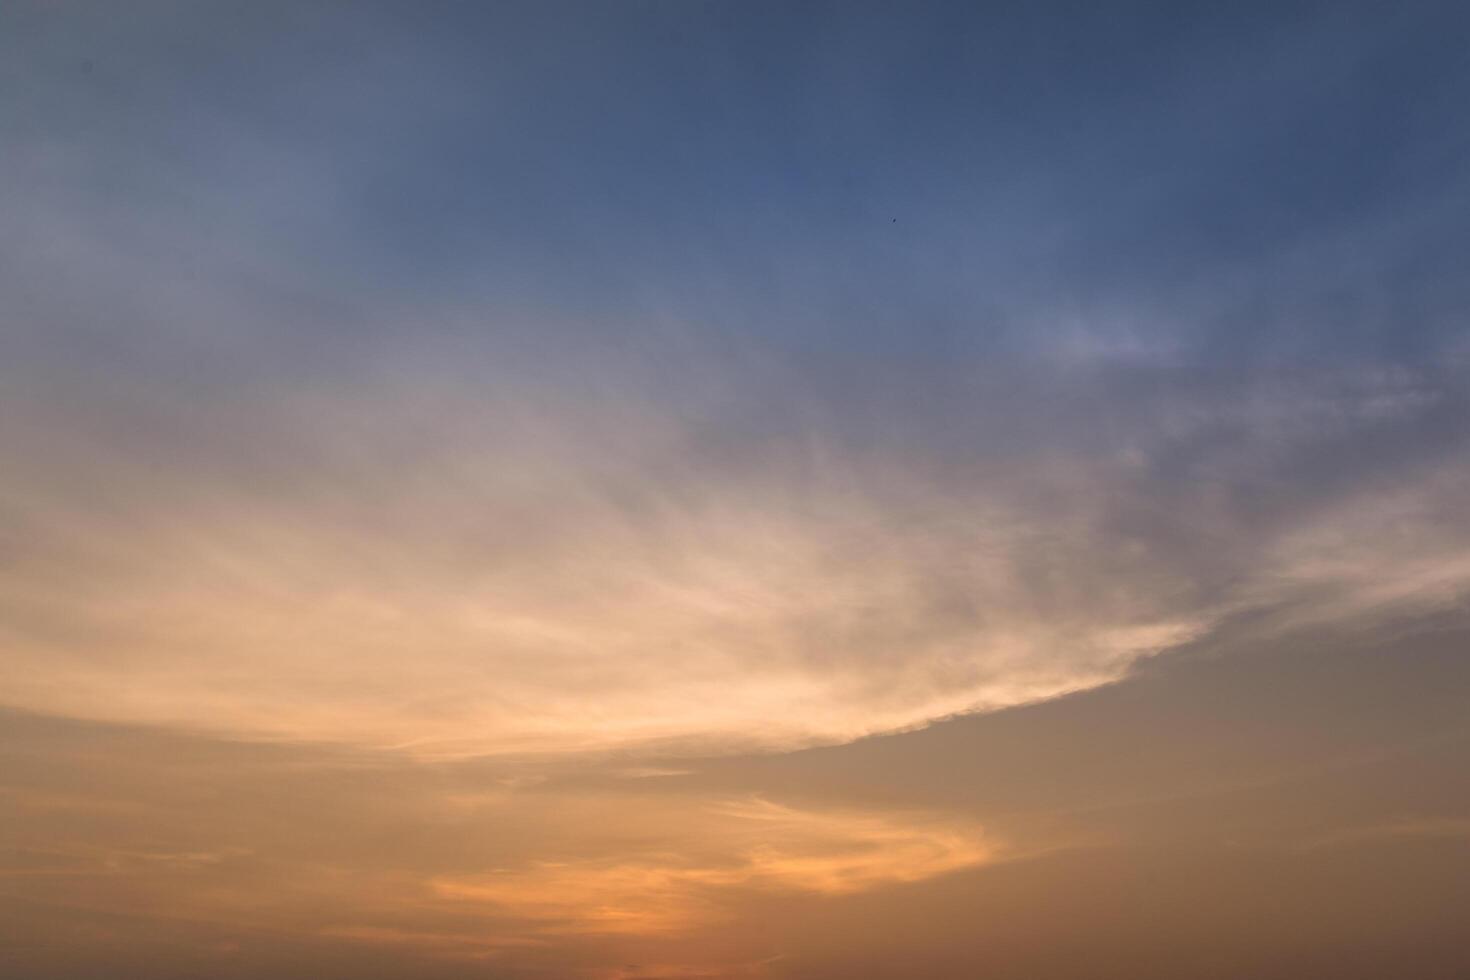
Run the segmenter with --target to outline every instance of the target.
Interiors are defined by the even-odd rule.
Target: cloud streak
[[[1417,451],[1398,474],[1344,469],[1340,456],[1459,410],[1461,377],[1347,372],[1189,387],[1190,368],[1045,365],[1028,368],[1041,387],[1073,382],[1082,396],[1057,419],[1044,396],[1033,402],[1040,429],[1027,447],[955,456],[944,446],[869,436],[861,449],[814,394],[805,421],[772,435],[744,422],[746,397],[713,357],[694,351],[654,365],[611,355],[586,372],[477,349],[386,380],[370,369],[228,405],[198,432],[191,420],[167,448],[148,435],[108,444],[111,416],[74,404],[31,404],[69,437],[17,469],[3,499],[11,559],[0,581],[7,626],[6,699],[12,706],[102,720],[175,725],[251,738],[336,741],[440,756],[601,750],[638,745],[724,751],[842,741],[962,713],[1024,704],[1118,680],[1140,659],[1204,637],[1225,617],[1274,608],[1287,619],[1389,615],[1408,602],[1455,603],[1470,580],[1463,520],[1466,481],[1454,437]],[[1112,415],[1106,444],[1076,448],[1073,423],[1096,428],[1096,414]],[[983,418],[991,399],[979,383],[955,411]],[[14,444],[31,437],[31,426],[8,426]],[[981,421],[973,438],[982,443],[998,435]],[[218,443],[217,425],[240,435]]]

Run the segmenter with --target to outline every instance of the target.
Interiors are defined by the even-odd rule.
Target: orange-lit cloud
[[[588,860],[546,861],[485,874],[445,876],[433,881],[434,893],[452,900],[485,903],[515,917],[542,921],[549,932],[656,934],[702,925],[719,916],[719,897],[724,890],[789,890],[837,895],[919,880],[984,863],[997,853],[976,824],[932,815],[801,810],[760,800],[681,810],[684,841],[672,840],[654,852]]]
[[[1007,853],[973,818],[932,810],[778,803],[762,797],[697,794],[650,795],[547,788],[468,794],[448,788],[480,781],[470,772],[423,777],[423,764],[405,760],[398,767],[364,772],[356,789],[336,775],[324,783],[270,769],[237,773],[210,764],[195,776],[219,802],[197,801],[197,789],[125,774],[116,783],[139,802],[133,813],[119,814],[104,794],[82,790],[61,801],[42,790],[17,790],[8,795],[16,815],[12,844],[0,852],[0,899],[39,901],[81,915],[145,915],[192,934],[217,930],[223,943],[264,935],[283,941],[322,940],[446,961],[534,960],[576,944],[643,941],[670,942],[738,918],[740,909],[767,896],[853,896],[985,865]],[[283,775],[306,795],[299,819],[277,819]],[[271,798],[271,806],[250,808],[226,801],[239,781],[247,799]],[[363,813],[361,804],[387,791],[394,799],[375,816]],[[290,759],[299,748],[270,748]]]
[[[1199,537],[1230,543],[1183,556],[1117,526],[1146,496],[1143,462],[1212,423],[1260,427],[1270,438],[1212,461],[1223,479],[1245,479],[1291,450],[1411,410],[1421,402],[1397,380],[1360,380],[1238,408],[1215,406],[1140,429],[1138,453],[1102,459],[1037,456],[996,471],[948,470],[927,457],[854,457],[818,430],[794,432],[736,465],[702,454],[699,418],[726,397],[718,374],[682,416],[668,406],[669,392],[643,395],[640,366],[614,362],[572,394],[573,372],[517,379],[501,367],[489,389],[440,364],[409,363],[393,381],[367,378],[321,390],[288,390],[232,422],[268,465],[240,470],[230,456],[202,446],[162,467],[89,441],[57,442],[15,472],[0,497],[12,528],[12,559],[0,573],[3,703],[41,712],[205,730],[237,737],[338,742],[434,757],[597,751],[641,745],[702,752],[786,748],[911,728],[954,714],[1035,702],[1119,680],[1141,659],[1201,637],[1233,611],[1281,607],[1280,623],[1353,616],[1425,601],[1454,602],[1470,581],[1459,524],[1464,476],[1453,464],[1367,487],[1255,538],[1221,521],[1207,481],[1187,512]],[[106,485],[107,507],[88,495]]]
[[[1055,528],[1026,510],[1021,477],[938,489],[904,474],[900,461],[845,462],[818,444],[740,469],[679,459],[694,433],[619,387],[572,401],[534,390],[481,399],[437,376],[412,386],[300,395],[250,422],[268,431],[272,455],[295,443],[314,463],[245,487],[211,464],[187,476],[105,453],[75,460],[56,447],[48,471],[80,466],[111,482],[106,512],[47,485],[44,470],[23,474],[5,492],[5,507],[25,518],[19,558],[0,575],[7,655],[0,667],[6,704],[78,717],[180,726],[245,737],[336,741],[440,756],[588,750],[655,742],[729,748],[786,747],[912,727],[955,713],[1023,704],[1117,680],[1136,660],[1196,636],[1212,614],[1172,603],[1169,575],[1138,551],[1114,554],[1085,508]]]

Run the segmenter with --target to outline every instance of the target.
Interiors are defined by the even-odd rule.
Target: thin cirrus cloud
[[[357,430],[336,429],[329,450],[305,437],[311,461],[269,487],[244,489],[196,470],[187,488],[124,458],[105,474],[124,513],[98,515],[56,493],[10,499],[34,534],[34,563],[6,591],[17,654],[8,663],[12,704],[94,718],[169,723],[252,736],[337,740],[456,753],[608,747],[635,741],[689,739],[769,746],[854,737],[971,709],[1021,703],[1114,679],[1135,658],[1177,642],[1197,629],[1191,613],[1165,608],[1126,582],[1097,599],[1067,581],[1031,586],[1011,570],[1022,551],[1057,574],[1075,549],[971,489],[938,500],[891,465],[799,460],[734,479],[668,458],[690,435],[653,414],[650,422],[615,405],[581,414],[553,406],[555,425],[586,434],[572,441],[554,435],[536,405],[522,418],[475,404],[489,419],[465,424],[444,446],[415,442],[414,432],[390,433],[397,407],[365,394],[336,407]]]
[[[43,902],[96,922],[106,944],[116,942],[114,918],[144,911],[187,945],[220,930],[234,943],[325,941],[441,962],[567,966],[567,948],[630,941],[670,941],[735,922],[752,901],[854,896],[1014,858],[1016,851],[966,816],[912,807],[843,806],[827,802],[778,803],[762,795],[727,791],[644,793],[509,780],[487,792],[484,761],[430,766],[399,756],[324,752],[320,747],[246,745],[158,731],[97,728],[76,745],[55,739],[54,721],[10,715],[5,720],[17,742],[38,737],[53,764],[17,774],[4,794],[14,815],[0,876],[3,897]],[[299,801],[296,815],[249,802],[284,792]]]
[[[680,814],[688,842],[663,839],[649,854],[623,853],[613,860],[543,861],[522,868],[436,878],[429,885],[437,898],[500,909],[536,924],[541,934],[654,934],[683,932],[721,920],[720,898],[725,891],[794,891],[825,895],[853,894],[898,883],[918,881],[994,861],[999,852],[977,825],[932,814],[810,811],[757,799],[711,804],[700,800]]]
[[[1399,376],[1335,377],[1229,404],[1212,393],[1166,392],[1170,419],[1151,422],[1107,384],[1092,397],[1131,423],[1106,450],[1047,444],[958,465],[941,451],[880,440],[855,451],[841,427],[820,423],[778,441],[742,433],[727,389],[696,400],[608,357],[596,384],[565,391],[577,378],[534,378],[485,357],[486,375],[442,368],[437,376],[277,391],[163,447],[106,445],[88,430],[99,418],[67,419],[80,440],[21,467],[6,494],[14,554],[0,593],[9,611],[5,687],[11,706],[94,719],[172,725],[252,738],[336,741],[440,756],[595,750],[651,744],[724,751],[842,741],[960,713],[1028,703],[1118,680],[1139,659],[1208,635],[1213,624],[1244,611],[1274,609],[1283,622],[1390,611],[1407,603],[1454,602],[1470,579],[1458,530],[1465,476],[1452,458],[1409,460],[1406,476],[1331,473],[1332,455],[1445,411],[1446,395]],[[1327,487],[1309,504],[1292,500],[1291,471],[1319,456]],[[1172,500],[1171,524],[1144,530],[1132,523],[1164,497]],[[221,448],[207,441],[219,424],[244,435]],[[1177,458],[1206,431],[1218,446]],[[702,446],[734,442],[733,463]]]
[[[802,348],[823,335],[799,317],[790,337],[698,323],[677,283],[617,328],[567,309],[504,305],[461,283],[446,297],[407,293],[396,313],[341,300],[335,283],[299,281],[254,225],[190,258],[199,216],[169,208],[142,222],[50,187],[21,209],[22,224],[68,258],[70,290],[34,292],[5,377],[11,410],[0,426],[12,463],[1,498],[10,560],[0,574],[7,654],[0,666],[8,706],[89,719],[175,726],[237,737],[337,742],[439,757],[626,749],[730,752],[845,741],[958,714],[1030,703],[1120,680],[1138,660],[1208,636],[1225,619],[1268,610],[1271,627],[1454,602],[1467,588],[1462,437],[1466,365],[1450,331],[1428,331],[1435,358],[1372,362],[1347,352],[1312,366],[1266,347],[1221,353],[1209,324],[1241,300],[1230,289],[1140,313],[1077,310],[997,292],[1009,330],[928,336],[938,351],[893,356],[885,328],[857,324],[849,341],[816,359]],[[1339,269],[1312,246],[1281,308],[1294,314],[1316,290],[1340,289]],[[1402,246],[1371,216],[1358,228],[1390,262]],[[846,284],[816,275],[804,295],[820,311]],[[22,272],[57,273],[17,250]],[[1193,317],[1194,329],[1164,330],[1168,315]],[[41,165],[21,153],[22,176]]]

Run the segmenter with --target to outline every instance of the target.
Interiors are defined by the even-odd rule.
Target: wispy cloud
[[[896,883],[917,881],[991,861],[998,852],[976,825],[931,814],[802,810],[760,799],[695,808],[685,812],[681,832],[690,835],[686,841],[663,840],[651,854],[623,854],[612,860],[543,861],[519,869],[501,869],[487,874],[446,876],[432,882],[435,893],[450,900],[486,903],[507,916],[537,922],[536,932],[657,934],[685,930],[721,919],[721,891],[788,890],[833,895],[854,893]]]

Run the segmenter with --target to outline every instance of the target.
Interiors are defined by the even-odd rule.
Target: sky
[[[1460,3],[1308,3],[263,2],[13,0],[0,10],[0,973],[24,980],[347,980],[804,980],[1460,978],[1470,974],[1462,911],[1470,900],[1470,126],[1470,10]]]

